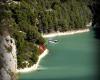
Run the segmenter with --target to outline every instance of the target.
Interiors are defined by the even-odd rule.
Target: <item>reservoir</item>
[[[51,43],[47,41],[47,48],[49,49],[49,53],[42,59],[39,66],[39,70],[33,72],[27,73],[18,74],[19,78],[18,80],[95,80],[96,70],[97,69],[96,66],[97,65],[96,62],[96,55],[97,57],[96,53],[95,42],[96,41],[92,32],[85,32],[87,33],[82,33],[71,35],[62,36],[58,36],[53,38],[54,40],[58,40],[59,41],[55,43],[57,44]]]

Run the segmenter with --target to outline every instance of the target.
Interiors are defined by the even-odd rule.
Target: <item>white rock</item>
[[[1,56],[0,61],[0,66],[1,64],[0,71],[0,80],[15,80],[16,79],[15,74],[16,76],[15,72],[16,74],[17,65],[16,50],[15,40],[8,35],[6,36],[0,36],[0,58]]]

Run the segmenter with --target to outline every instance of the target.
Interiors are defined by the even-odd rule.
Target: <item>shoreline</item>
[[[89,32],[91,30],[87,29],[84,29],[80,30],[75,30],[63,32],[57,32],[46,34],[41,35],[45,38],[54,37],[58,36],[71,35],[79,33]]]
[[[42,35],[42,37],[46,38],[59,36],[70,35],[76,34],[79,33],[89,32],[91,30],[87,29],[84,29],[80,30],[75,30],[63,32],[56,32]],[[39,57],[38,62],[37,60],[36,64],[32,65],[34,66],[23,68],[24,69],[21,68],[16,70],[17,73],[25,73],[33,71],[36,71],[38,68],[40,62],[42,58],[44,58],[48,53],[48,49],[46,49]]]
[[[25,73],[37,70],[40,62],[42,58],[44,58],[48,53],[48,49],[44,49],[46,50],[40,55],[38,60],[37,63],[30,67],[22,68],[24,69],[20,68],[22,69],[17,69],[16,72],[19,73]]]

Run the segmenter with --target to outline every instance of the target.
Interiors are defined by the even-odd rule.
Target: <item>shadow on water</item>
[[[98,79],[99,80],[100,80],[99,77],[100,79],[100,38],[97,38],[96,36],[95,46],[97,57],[96,56],[97,60],[97,70],[98,72],[97,71]]]
[[[99,80],[100,76],[100,23],[97,24],[99,25],[95,25],[94,29],[93,27],[95,41],[95,45],[94,45],[96,50],[97,60],[97,69],[98,73],[97,71],[98,79],[96,80]],[[100,6],[100,5],[99,4],[99,6]]]
[[[41,79],[19,79],[22,80],[98,80],[96,78],[98,77],[92,76],[88,76],[86,77],[77,77],[65,78],[51,78],[47,79],[49,78],[43,79],[45,78]]]

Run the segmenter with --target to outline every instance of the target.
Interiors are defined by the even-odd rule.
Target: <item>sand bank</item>
[[[39,58],[37,62],[37,63],[30,67],[22,68],[24,69],[20,68],[22,69],[17,69],[17,73],[25,73],[37,70],[40,62],[42,58],[46,56],[48,53],[48,49],[46,49],[39,57]]]
[[[58,32],[47,34],[42,35],[44,38],[53,37],[66,35],[71,35],[79,33],[88,32],[90,30],[88,29],[85,29],[81,30],[75,30],[64,32]]]

